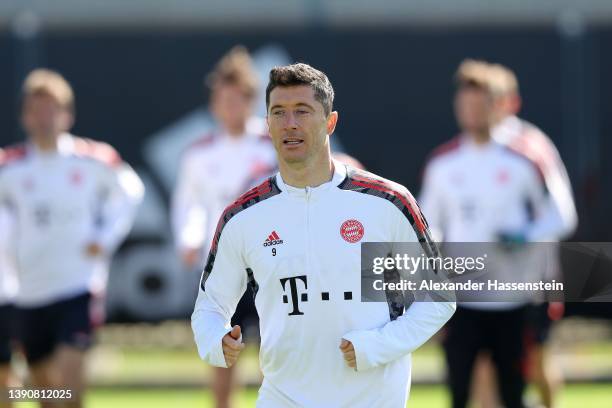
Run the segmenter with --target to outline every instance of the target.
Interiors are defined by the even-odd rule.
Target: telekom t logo
[[[308,297],[307,293],[301,293],[298,299],[298,289],[297,284],[298,280],[303,281],[304,289],[307,290],[307,275],[302,275],[300,276],[291,277],[280,279],[280,282],[284,291],[286,291],[286,284],[289,280],[289,286],[291,299],[293,307],[293,311],[287,315],[289,316],[296,315],[303,315],[304,313],[299,310],[299,299],[303,302],[308,302]],[[283,294],[283,303],[288,303],[288,296]]]
[[[305,314],[299,310],[299,302],[308,302],[307,283],[307,275],[302,275],[298,276],[290,277],[279,279],[284,292],[288,290],[293,308],[292,312],[287,314],[290,316],[303,315]],[[353,301],[353,291],[343,291],[343,299],[346,301]],[[321,301],[325,302],[330,301],[330,292],[321,292]],[[283,296],[283,303],[288,304],[289,302],[289,296],[285,293]],[[298,282],[302,281],[304,291],[298,290]],[[289,282],[288,289],[286,283]]]

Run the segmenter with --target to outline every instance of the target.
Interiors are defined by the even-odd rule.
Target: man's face
[[[280,160],[291,164],[305,163],[328,153],[328,136],[334,131],[337,119],[337,111],[326,115],[322,104],[314,98],[314,90],[308,85],[285,87],[275,87],[270,94],[267,120],[271,137]]]
[[[454,102],[455,115],[459,126],[463,131],[479,134],[488,131],[492,123],[494,106],[493,101],[489,94],[484,90],[474,87],[462,87],[457,90]]]
[[[243,130],[246,123],[252,112],[253,103],[253,99],[251,95],[247,95],[240,86],[231,84],[220,84],[214,88],[211,97],[211,105],[212,111],[216,118],[221,122],[222,126],[231,131]]]
[[[72,114],[68,111],[51,96],[44,94],[34,94],[26,97],[22,107],[22,124],[27,134],[31,137],[40,139],[43,138],[51,138],[56,137],[69,129],[72,123]]]

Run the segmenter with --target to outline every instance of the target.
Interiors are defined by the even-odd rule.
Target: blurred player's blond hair
[[[224,55],[216,65],[213,71],[206,76],[204,84],[214,92],[216,87],[224,85],[238,85],[251,99],[256,96],[259,84],[252,60],[247,50],[244,46],[239,45],[234,47]]]
[[[498,63],[494,64],[490,64],[489,68],[490,70],[490,74],[496,82],[500,90],[503,95],[519,95],[519,86],[517,78],[514,72],[510,68]]]
[[[491,64],[485,61],[470,59],[465,59],[460,64],[455,74],[455,82],[458,87],[476,87],[485,90],[491,95],[495,97],[503,94],[504,86],[502,76],[494,73]]]
[[[511,69],[499,63],[489,64],[489,74],[496,89],[495,97],[497,98],[499,120],[503,119],[506,115],[516,115],[520,110],[522,104],[517,77]]]
[[[30,72],[23,82],[22,91],[22,96],[24,99],[30,96],[43,95],[51,97],[61,106],[68,111],[74,112],[74,93],[72,88],[66,79],[62,75],[55,71],[43,68],[39,68]]]

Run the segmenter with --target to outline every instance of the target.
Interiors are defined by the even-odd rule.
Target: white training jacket
[[[181,162],[176,188],[173,194],[171,214],[174,235],[177,247],[181,250],[201,248],[203,252],[209,248],[217,221],[224,209],[242,193],[260,182],[276,170],[276,155],[270,139],[266,134],[250,129],[246,134],[235,138],[222,133],[212,133],[203,137],[186,150]]]
[[[546,213],[550,219],[546,222],[563,226],[557,235],[547,237],[550,241],[561,240],[571,235],[577,227],[578,218],[573,197],[572,189],[568,174],[558,151],[551,140],[538,128],[532,124],[515,116],[508,116],[492,129],[492,136],[494,140],[527,157],[537,166],[544,180],[547,191],[547,205],[551,209]]]
[[[4,149],[1,154],[0,183],[0,202],[8,206],[14,219],[14,243],[19,290],[15,303],[20,306],[32,307],[48,304],[86,291],[99,292],[105,288],[109,258],[128,233],[144,193],[144,185],[129,165],[122,161],[116,151],[107,144],[64,134],[59,139],[58,150],[52,153],[42,152],[32,145],[25,145]],[[99,243],[102,247],[105,255],[93,258],[86,254],[86,246],[90,243]]]
[[[252,285],[260,321],[261,340],[260,363],[264,377],[257,402],[257,407],[404,407],[408,396],[411,371],[410,354],[438,331],[454,312],[455,303],[415,302],[398,316],[391,312],[391,303],[361,302],[361,242],[422,242],[424,252],[436,247],[429,239],[427,225],[411,195],[404,187],[335,161],[333,179],[317,187],[297,188],[286,185],[279,173],[248,192],[225,210],[219,222],[203,276],[192,319],[192,326],[200,357],[214,366],[226,367],[222,349],[222,338],[230,329],[230,318],[247,285]],[[352,342],[356,351],[356,371],[346,365],[339,347],[342,338]]]

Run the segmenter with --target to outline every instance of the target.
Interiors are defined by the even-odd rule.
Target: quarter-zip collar
[[[292,196],[301,197],[307,197],[308,194],[311,197],[315,197],[338,186],[346,177],[347,172],[346,167],[343,163],[333,160],[333,166],[334,168],[331,180],[318,186],[314,187],[297,188],[287,184],[283,180],[279,171],[275,176],[278,188],[282,191]]]
[[[473,154],[486,154],[499,148],[499,146],[497,142],[491,138],[488,142],[479,144],[474,141],[471,136],[465,134],[461,136],[461,145],[464,150]]]

